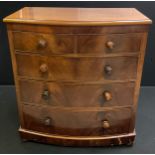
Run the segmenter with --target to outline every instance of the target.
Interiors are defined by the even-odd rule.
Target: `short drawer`
[[[88,35],[78,36],[78,41],[77,45],[78,49],[78,52],[84,54],[97,54],[95,53],[102,54],[115,54],[120,53],[122,54],[126,53],[130,53],[139,52],[141,43],[142,35],[141,33],[133,33],[129,34],[120,34],[102,35]]]
[[[25,128],[31,130],[35,131],[48,133],[53,134],[65,135],[80,136],[86,136],[113,135],[118,134],[129,133],[129,129],[131,117],[132,116],[131,109],[129,108],[125,108],[116,110],[104,111],[88,111],[90,110],[84,111],[70,110],[51,109],[44,107],[38,107],[34,106],[24,105],[23,108],[24,122]]]
[[[70,35],[61,35],[49,34],[26,32],[13,32],[13,35],[14,47],[16,51],[33,53],[48,54],[60,54],[73,53],[74,49],[74,36]]]
[[[30,78],[38,79],[59,80],[79,80],[83,81],[98,80],[124,80],[135,79],[136,75],[138,59],[137,57],[119,57],[107,58],[95,57],[97,58],[89,57],[85,58],[75,57],[70,58],[64,57],[56,57],[58,56],[48,57],[32,55],[18,54],[16,55],[17,63],[17,72],[19,76],[24,76]]]
[[[117,83],[107,84],[88,84],[84,83],[80,84],[76,83],[70,83],[52,82],[46,83],[37,81],[29,80],[20,80],[19,83],[20,94],[20,98],[21,102],[32,105],[40,105],[38,106],[44,105],[52,107],[98,107],[119,106],[124,106],[131,105],[133,104],[134,90],[134,82]]]

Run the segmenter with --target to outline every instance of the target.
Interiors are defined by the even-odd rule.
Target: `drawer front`
[[[45,105],[53,107],[98,107],[119,106],[133,105],[134,87],[134,83],[110,84],[91,84],[59,83],[52,82],[48,83],[45,83],[37,81],[33,81],[21,80],[19,82],[21,98],[21,101],[27,104],[34,105]]]
[[[141,33],[134,33],[132,34],[114,34],[102,36],[96,35],[92,35],[78,36],[78,49],[79,53],[83,53],[84,54],[89,53],[93,54],[97,53],[104,54],[111,54],[124,53],[128,53],[139,52],[141,43],[142,35]]]
[[[13,33],[14,41],[14,46],[15,50],[23,52],[39,53],[44,54],[58,54],[73,53],[74,49],[74,36],[70,35],[61,35],[47,34],[39,33],[21,32],[15,32]]]
[[[22,55],[18,54],[16,55],[17,63],[17,72],[19,76],[25,76],[31,78],[43,79],[58,80],[87,80],[85,81],[94,80],[104,80],[102,79],[109,80],[123,80],[134,79],[136,78],[137,64],[138,60],[137,57],[125,57],[103,58],[99,57],[93,58],[92,57],[82,58],[76,57],[76,58],[54,57],[48,57],[31,55]]]
[[[80,136],[87,136],[92,135],[90,136],[107,135],[111,135],[127,133],[129,132],[129,128],[131,116],[131,109],[127,108],[119,109],[120,110],[102,111],[74,111],[51,109],[43,107],[38,107],[34,106],[24,105],[23,108],[24,118],[24,122],[26,129],[42,132],[53,134],[67,135]]]

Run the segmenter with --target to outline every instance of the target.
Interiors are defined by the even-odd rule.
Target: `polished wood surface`
[[[25,23],[38,24],[42,24],[69,25],[118,25],[139,24],[150,24],[151,20],[134,8],[83,8],[57,8],[31,7],[26,7],[22,9],[5,18],[4,21],[6,22]]]
[[[25,140],[31,140],[40,142],[70,146],[99,146],[120,145],[124,144],[128,145],[132,145],[135,137],[135,123],[138,97],[144,60],[148,29],[151,22],[149,19],[134,9],[113,9],[59,8],[25,8],[3,19],[7,24],[10,47],[13,67],[16,87],[20,122],[21,126],[19,130],[21,137]],[[59,11],[56,17],[55,13]]]
[[[82,83],[80,84],[76,83],[50,82],[46,82],[31,80],[20,80],[19,83],[19,87],[21,94],[21,102],[26,103],[24,104],[36,105],[36,104],[45,106],[58,107],[62,107],[60,108],[67,107],[97,107],[122,106],[131,105],[133,104],[134,88],[135,83],[133,82],[118,83],[106,84],[90,84]],[[108,94],[110,94],[109,98]]]
[[[140,47],[141,39],[142,35],[141,33],[129,34],[122,34],[102,35],[94,35],[96,36],[88,35],[77,35],[79,36],[71,35],[59,35],[35,33],[21,32],[15,32],[13,33],[14,37],[14,45],[16,50],[18,51],[35,53],[46,54],[69,54],[73,53],[92,54],[94,53],[99,54],[109,54],[125,52],[126,53],[138,52]]]
[[[132,34],[119,34],[103,35],[105,36],[100,35],[92,36],[93,35],[78,36],[77,45],[77,51],[80,53],[84,53],[82,54],[89,53],[93,53],[108,54],[125,53],[130,52],[128,53],[138,52],[140,47],[141,40],[142,34],[140,33],[136,33]]]
[[[14,45],[16,50],[18,51],[38,53],[46,54],[58,54],[73,53],[74,51],[74,36],[66,35],[61,35],[43,34],[37,33],[19,32],[14,32],[13,37],[14,35]]]
[[[57,57],[59,56],[48,57],[33,55],[22,54],[18,54],[16,55],[17,63],[17,72],[19,76],[24,77],[28,77],[32,79],[40,79],[53,80],[74,81],[79,80],[86,81],[95,80],[99,81],[106,80],[131,80],[136,79],[136,72],[137,72],[136,68],[138,61],[137,57],[128,57],[106,58],[101,58],[87,57],[83,58],[75,57],[71,58]],[[47,65],[47,69],[45,72],[40,70],[41,67],[46,64]],[[107,65],[111,67],[113,69],[109,72],[107,72],[106,67],[107,69]],[[128,70],[128,74],[126,74],[126,70]]]
[[[78,35],[81,34],[89,34],[87,35],[94,34],[120,34],[127,33],[125,34],[132,33],[143,33],[147,31],[148,31],[149,28],[148,25],[125,25],[107,26],[89,26],[91,25],[85,26],[68,26],[50,25],[41,25],[29,24],[11,23],[7,23],[7,27],[13,31],[23,32],[32,32],[41,33],[46,34],[44,33],[56,35],[61,34],[65,34],[69,35],[74,34]]]
[[[83,110],[82,111],[76,110],[64,110],[54,109],[43,106],[42,107],[34,106],[24,105],[23,114],[24,112],[24,120],[26,128],[30,130],[48,133],[64,135],[73,136],[91,136],[108,135],[112,135],[128,133],[129,131],[130,120],[131,114],[131,108],[115,109],[107,111],[97,111],[91,110],[87,111]],[[106,125],[110,124],[108,129]],[[106,122],[107,124],[104,124]]]
[[[19,128],[19,132],[24,141],[25,141],[29,140],[38,142],[54,144],[66,146],[78,146],[82,147],[93,146],[106,146],[123,145],[127,145],[131,146],[133,144],[135,137],[136,134],[135,131],[131,133],[127,134],[118,135],[112,136],[92,136],[94,137],[86,136],[70,136],[54,135],[37,132],[34,132],[30,130]]]

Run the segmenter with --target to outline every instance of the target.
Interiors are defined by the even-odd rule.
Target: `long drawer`
[[[108,111],[80,111],[74,110],[70,111],[66,110],[54,109],[43,107],[38,107],[34,106],[24,105],[23,108],[24,122],[25,128],[30,130],[47,133],[54,134],[66,135],[77,136],[87,136],[92,135],[90,136],[109,135],[113,135],[118,134],[129,133],[130,121],[132,120],[130,120],[132,116],[132,111],[130,108],[116,109]]]
[[[72,57],[72,58],[57,56],[50,57],[34,55],[20,54],[16,54],[17,64],[17,74],[20,76],[37,79],[59,80],[68,80],[66,81],[74,80],[89,81],[94,80],[98,81],[103,80],[125,80],[136,79],[138,58],[136,57],[114,57],[110,58],[94,57]]]
[[[52,107],[95,107],[124,106],[131,105],[133,104],[134,88],[134,82],[117,83],[109,84],[88,84],[84,83],[80,84],[76,83],[72,83],[50,82],[46,83],[37,81],[25,80],[20,80],[19,83],[20,94],[20,98],[21,102],[32,105],[40,105],[38,106],[46,105]]]
[[[142,33],[117,34],[101,35],[77,35],[79,36],[73,35],[61,35],[41,33],[23,32],[15,32],[13,33],[14,39],[14,46],[15,50],[22,52],[35,53],[46,54],[44,55],[53,54],[70,54],[76,52],[76,53],[87,54],[100,54],[102,55],[107,54],[128,53],[139,52],[140,50],[141,41],[142,37]]]

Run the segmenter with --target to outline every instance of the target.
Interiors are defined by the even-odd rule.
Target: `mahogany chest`
[[[26,7],[5,18],[4,21],[7,25],[8,34],[11,54],[15,81],[20,121],[20,126],[19,131],[22,139],[37,141],[45,143],[58,144],[69,146],[94,146],[121,145],[123,144],[132,145],[135,137],[135,122],[138,98],[146,45],[148,30],[151,20],[133,8],[52,8],[42,8]]]

